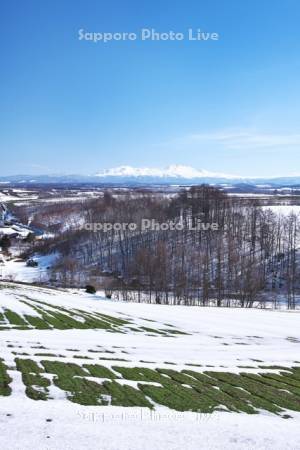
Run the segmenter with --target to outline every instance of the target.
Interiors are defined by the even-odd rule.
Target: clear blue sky
[[[94,0],[0,0],[1,37],[0,104],[0,174],[94,173],[101,169],[121,165],[163,167],[172,164],[183,164],[214,171],[245,175],[284,175],[300,171],[300,4],[298,0],[189,0],[185,1],[167,0],[114,0],[110,1]],[[96,43],[78,40],[78,30],[97,32],[136,32],[151,27],[161,32],[175,31],[186,33],[188,28],[219,33],[219,41],[202,42],[182,41],[135,41]]]

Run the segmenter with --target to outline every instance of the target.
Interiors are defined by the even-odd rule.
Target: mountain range
[[[49,183],[64,184],[68,183],[117,184],[176,184],[185,185],[205,183],[217,185],[247,185],[260,187],[300,186],[300,175],[275,177],[245,177],[222,173],[208,171],[203,169],[199,170],[189,166],[181,165],[172,165],[166,168],[151,168],[145,167],[139,168],[126,165],[103,170],[91,175],[68,175],[64,174],[42,175],[22,175],[0,176],[0,184],[4,186],[17,183],[24,184],[45,184]]]

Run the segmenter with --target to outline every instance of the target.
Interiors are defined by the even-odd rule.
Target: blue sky
[[[247,2],[239,0],[136,1],[68,0],[29,0],[25,2],[2,0],[0,10],[1,39],[0,104],[0,174],[93,173],[105,168],[121,165],[163,167],[172,164],[183,164],[218,172],[245,175],[285,175],[300,172],[300,26],[300,4],[298,0],[254,0]],[[78,39],[78,29],[93,32],[133,32],[139,35],[141,28],[153,28],[160,32],[172,31],[187,33],[188,28],[219,33],[219,41],[200,42],[190,41],[119,41],[95,43]]]

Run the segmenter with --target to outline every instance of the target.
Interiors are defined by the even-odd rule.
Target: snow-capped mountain
[[[300,188],[300,176],[296,174],[292,176],[270,177],[245,177],[217,172],[213,172],[201,169],[196,169],[190,166],[180,165],[171,165],[165,168],[135,167],[127,165],[102,170],[92,175],[72,175],[68,174],[60,175],[38,175],[34,176],[30,175],[0,176],[0,187],[7,187],[11,184],[103,184],[146,185],[157,184],[182,185],[201,184],[205,183],[220,186],[232,186],[244,188],[248,186],[250,190],[255,187],[261,189],[270,187],[295,187]]]
[[[198,170],[192,167],[183,165],[171,165],[166,168],[151,168],[145,167],[141,168],[137,168],[125,165],[126,166],[115,167],[117,168],[106,169],[96,174],[96,176],[101,178],[112,177],[132,177],[136,178],[143,177],[170,178],[187,179],[210,178],[226,178],[230,179],[235,178],[240,178],[235,176],[219,173],[210,172],[205,170]]]

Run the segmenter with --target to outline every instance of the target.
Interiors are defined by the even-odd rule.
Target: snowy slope
[[[99,295],[94,296],[78,291],[48,289],[7,283],[0,285],[0,314],[8,308],[24,318],[29,314],[39,316],[41,310],[36,307],[67,312],[78,311],[78,320],[81,314],[101,314],[115,319],[128,320],[130,325],[120,325],[119,332],[112,333],[105,329],[19,329],[5,322],[4,326],[10,329],[1,329],[0,356],[10,368],[9,373],[12,378],[12,395],[0,398],[0,448],[24,450],[35,447],[40,450],[73,449],[130,450],[147,449],[187,450],[210,449],[222,450],[285,449],[297,450],[300,446],[300,413],[288,411],[292,418],[288,420],[265,411],[257,415],[240,413],[216,412],[209,414],[176,411],[157,404],[154,411],[138,407],[100,406],[85,406],[67,401],[65,393],[54,386],[50,386],[53,399],[46,401],[33,401],[26,396],[20,372],[13,370],[15,356],[39,362],[44,359],[83,364],[99,363],[99,355],[103,366],[111,369],[119,358],[123,367],[173,368],[180,371],[185,368],[196,369],[192,364],[199,364],[196,371],[210,370],[237,373],[244,371],[246,365],[248,373],[268,372],[258,366],[280,365],[290,367],[300,360],[300,343],[299,312],[206,308],[139,304],[110,301]],[[172,329],[184,334],[160,334],[163,330]],[[148,328],[158,330],[158,334],[148,332]],[[136,387],[136,382],[124,381],[129,385]]]

